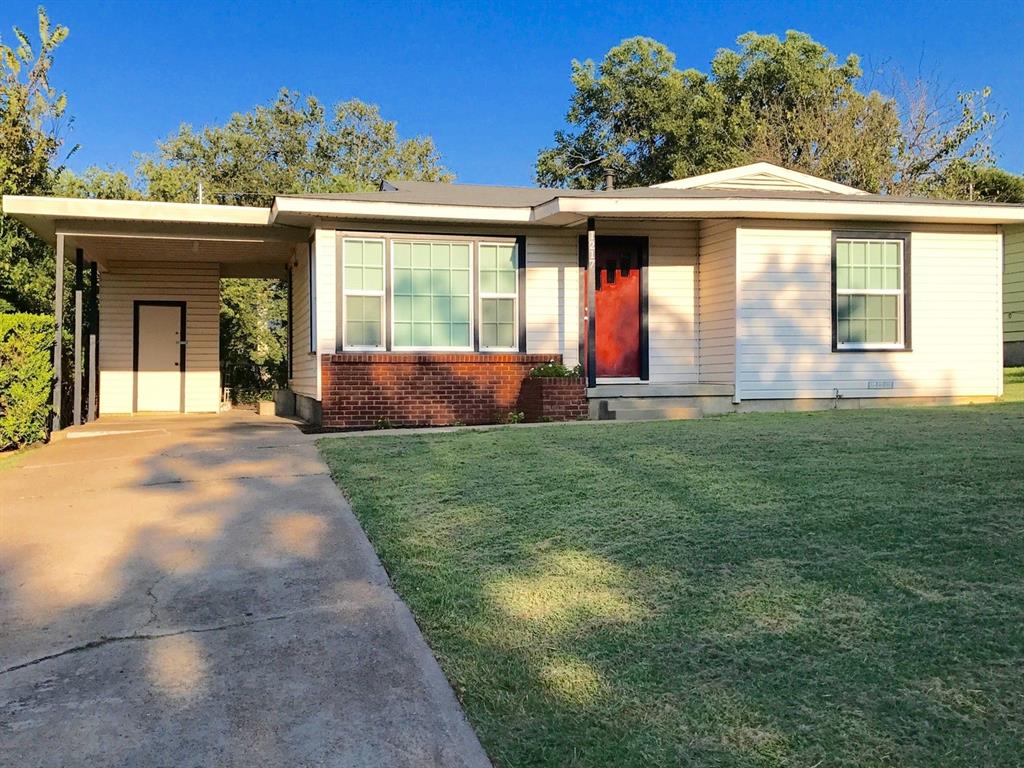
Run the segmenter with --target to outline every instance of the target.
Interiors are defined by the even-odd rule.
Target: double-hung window
[[[358,350],[381,350],[385,348],[384,329],[385,289],[385,241],[381,239],[345,239],[343,247],[343,348]]]
[[[848,236],[838,232],[834,238],[833,261],[834,265],[833,324],[835,350],[900,350],[909,348],[908,296],[909,262],[909,237],[905,235],[866,235]]]
[[[512,351],[517,349],[518,341],[517,314],[518,282],[518,254],[516,244],[480,243],[478,247],[479,258],[480,334],[480,349]]]

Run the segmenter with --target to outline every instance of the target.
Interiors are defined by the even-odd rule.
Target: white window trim
[[[907,349],[905,334],[906,327],[905,306],[906,272],[905,245],[904,239],[859,237],[837,237],[834,243],[895,243],[899,245],[900,289],[843,289],[835,288],[836,297],[846,295],[860,295],[897,296],[897,323],[898,339],[897,343],[885,342],[843,342],[836,339],[836,347],[840,350],[858,350],[899,351]],[[838,327],[838,316],[836,322]]]
[[[392,341],[391,351],[398,352],[475,352],[474,337],[476,330],[475,303],[473,299],[474,286],[477,282],[474,278],[476,262],[476,241],[465,238],[423,237],[391,237],[390,242],[390,252],[389,285],[391,312],[388,320],[390,337]],[[469,346],[399,346],[394,344],[395,313],[394,308],[394,293],[395,245],[401,243],[413,243],[424,242],[440,244],[469,244],[469,270],[470,276],[469,305],[470,309],[469,330]]]
[[[480,350],[490,352],[519,352],[518,344],[519,334],[519,270],[518,266],[520,256],[518,242],[505,242],[482,240],[477,243],[478,246],[505,246],[512,245],[516,259],[515,278],[514,290],[510,293],[490,292],[479,290],[476,302],[478,306],[478,314],[480,318]],[[514,345],[502,347],[496,346],[485,346],[482,341],[483,337],[482,328],[483,322],[482,303],[484,299],[512,299],[514,308],[514,332],[513,336]],[[475,282],[479,287],[479,273]]]
[[[377,291],[361,289],[357,290],[351,290],[347,288],[345,280],[345,244],[349,242],[379,242],[382,246],[382,253],[387,253],[387,244],[385,238],[373,237],[346,237],[342,238],[341,258],[342,302],[342,347],[344,351],[356,351],[379,352],[386,350],[385,325],[387,285],[387,275],[385,270],[385,285],[381,290]],[[381,297],[380,310],[381,343],[377,345],[349,345],[347,338],[347,301],[349,296],[377,296]],[[382,266],[386,271],[386,262]]]

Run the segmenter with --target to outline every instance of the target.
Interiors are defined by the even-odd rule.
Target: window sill
[[[913,351],[911,347],[907,346],[839,346],[833,346],[832,352],[844,353],[893,352],[900,353]]]

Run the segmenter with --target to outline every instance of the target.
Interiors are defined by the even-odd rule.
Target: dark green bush
[[[550,361],[534,368],[530,371],[529,376],[535,378],[582,378],[582,366],[578,365],[572,368],[569,368],[563,364],[555,361]]]
[[[53,378],[51,355],[54,333],[54,322],[51,316],[27,314],[0,314],[0,451],[40,441],[46,438],[49,419],[52,413],[51,402]]]

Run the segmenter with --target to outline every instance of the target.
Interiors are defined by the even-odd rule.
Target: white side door
[[[184,377],[181,334],[184,307],[176,305],[159,305],[139,304],[138,309],[138,322],[136,384],[136,411],[150,411],[181,412]]]

